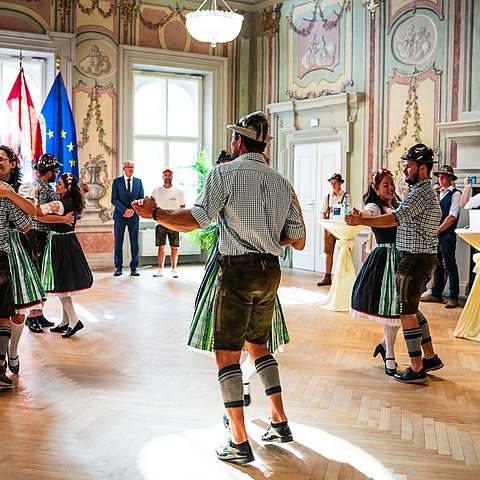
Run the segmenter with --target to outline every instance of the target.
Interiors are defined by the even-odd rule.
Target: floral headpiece
[[[73,180],[75,177],[69,172],[67,172],[63,175],[65,175],[67,183],[69,187],[69,189],[72,185]]]
[[[372,186],[376,186],[376,182],[378,177],[381,175],[387,174],[393,176],[392,172],[388,169],[387,168],[383,168],[379,170],[378,170],[373,173],[371,177],[372,181],[371,182]]]

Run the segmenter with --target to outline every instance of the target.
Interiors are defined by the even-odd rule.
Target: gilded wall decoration
[[[293,7],[287,19],[288,28],[287,33],[288,62],[287,67],[287,89],[286,93],[289,97],[299,99],[330,95],[346,91],[348,87],[353,85],[352,78],[352,15],[350,9],[350,2],[346,1],[340,2],[316,2],[313,12],[310,2]]]
[[[117,57],[115,49],[106,42],[99,40],[87,40],[77,45],[77,69],[84,75],[90,78],[103,79],[115,74],[117,67]]]
[[[119,25],[115,3],[108,0],[91,0],[90,5],[87,0],[80,0],[75,10],[74,21],[74,29],[75,33],[90,32],[95,31],[106,35],[118,42],[118,35]]]
[[[281,10],[282,4],[276,4],[261,10],[262,22],[263,30],[266,35],[271,38],[278,34],[280,26]]]
[[[396,20],[406,13],[411,11],[414,15],[417,13],[417,9],[427,9],[434,12],[441,21],[444,17],[444,9],[443,0],[390,0],[386,2],[387,8],[387,30],[390,31]]]
[[[437,34],[436,29],[432,21],[427,17],[423,15],[416,15],[401,23],[395,31],[392,37],[392,51],[396,59],[404,64],[415,65],[424,62],[428,59],[435,48],[437,41]]]

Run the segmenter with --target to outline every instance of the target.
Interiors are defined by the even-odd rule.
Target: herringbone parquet
[[[21,368],[14,391],[0,391],[1,480],[195,479],[357,480],[370,478],[392,480],[478,480],[480,476],[480,344],[451,337],[460,309],[449,311],[438,305],[427,305],[423,309],[430,323],[435,346],[447,367],[432,374],[427,386],[402,385],[384,375],[381,360],[372,358],[373,347],[381,339],[382,325],[321,309],[315,305],[324,289],[316,288],[317,274],[285,270],[280,295],[293,340],[284,353],[278,354],[286,407],[296,442],[268,446],[259,440],[268,423],[268,406],[257,377],[252,379],[252,404],[246,410],[247,426],[256,458],[252,466],[240,468],[218,462],[213,451],[228,435],[221,424],[222,406],[213,358],[189,351],[183,346],[196,290],[204,270],[199,266],[180,266],[180,279],[152,278],[152,269],[142,269],[139,279],[125,275],[115,279],[110,272],[96,272],[94,288],[73,298],[86,328],[69,340],[54,333],[35,334],[25,331],[20,348]],[[46,307],[47,316],[58,321],[61,308],[57,299],[50,299]],[[402,369],[408,360],[402,336],[397,341],[397,361]]]

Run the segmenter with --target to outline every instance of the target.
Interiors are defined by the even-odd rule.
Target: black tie
[[[128,178],[127,181],[127,189],[129,196],[131,193],[131,178]]]

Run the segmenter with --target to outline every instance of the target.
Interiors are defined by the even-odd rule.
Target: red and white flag
[[[34,165],[42,154],[42,143],[40,125],[26,81],[23,68],[20,68],[20,71],[7,100],[7,104],[12,113],[13,123],[11,132],[12,136],[11,146],[18,155],[20,162],[24,159],[30,159]]]

